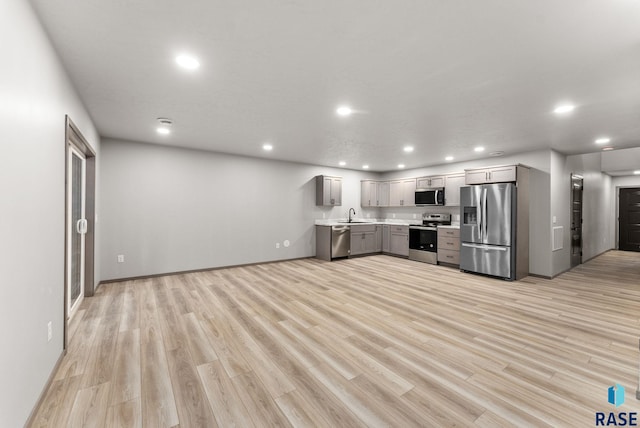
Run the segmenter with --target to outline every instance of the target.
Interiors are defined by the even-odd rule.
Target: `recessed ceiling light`
[[[264,143],[266,144],[263,144],[262,148],[264,148],[262,149],[266,151],[270,151],[274,148],[273,147],[271,144],[267,143]]]
[[[399,163],[398,168],[401,169],[405,168],[405,165],[404,164],[400,164]]]
[[[363,165],[362,168],[365,169],[369,169],[369,165]]]
[[[187,54],[180,54],[175,59],[176,63],[181,67],[188,70],[195,70],[199,68],[200,64],[199,60],[195,57]]]
[[[575,106],[571,104],[564,104],[558,106],[554,109],[554,113],[559,114],[566,114],[572,112],[575,108]]]
[[[504,155],[504,152],[502,151],[496,151],[489,153],[490,156],[495,157],[499,157]]]
[[[607,137],[602,137],[604,138],[599,138],[595,140],[595,143],[598,144],[606,144],[610,142],[611,140],[611,139]]]
[[[344,161],[340,161],[339,164],[339,166],[345,166],[346,164],[346,162]]]
[[[403,150],[404,150],[404,152],[410,153],[414,151],[414,147],[410,146],[405,146]]]
[[[341,116],[345,117],[350,115],[354,112],[353,111],[350,107],[346,106],[341,106],[336,109],[336,113],[340,116]]]
[[[446,156],[445,159],[447,161],[451,161],[455,158],[452,156]]]
[[[603,147],[602,150],[605,151],[610,151],[614,149],[613,147]]]
[[[478,146],[480,147],[475,147],[474,150],[476,152],[482,152],[486,149],[484,147]]]
[[[167,135],[171,132],[170,128],[172,125],[172,120],[167,118],[161,117],[159,117],[155,120],[157,120],[159,126],[156,128],[156,132],[159,134],[163,135]]]
[[[633,174],[638,175],[640,175],[640,170],[635,170],[633,173]]]

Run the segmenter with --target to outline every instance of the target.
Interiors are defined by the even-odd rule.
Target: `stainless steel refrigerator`
[[[516,279],[516,257],[517,249],[516,245],[517,227],[517,186],[513,183],[498,183],[469,186],[460,188],[460,206],[461,214],[460,237],[461,241],[460,256],[460,270],[479,273],[512,280]]]

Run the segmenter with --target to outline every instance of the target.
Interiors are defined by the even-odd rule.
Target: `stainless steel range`
[[[442,225],[451,225],[451,214],[429,214],[425,213],[423,216],[423,221],[422,225],[411,225],[409,228],[409,259],[428,263],[437,264],[437,226]]]

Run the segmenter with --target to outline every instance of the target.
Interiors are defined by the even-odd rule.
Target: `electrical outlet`
[[[120,263],[124,263],[124,255],[118,255],[117,258],[117,262]]]
[[[280,248],[280,244],[278,241],[275,245],[275,248],[278,249]]]
[[[392,218],[396,218],[396,214],[394,212],[392,215]]]
[[[47,332],[48,342],[52,340],[52,321],[49,321],[47,325]]]
[[[416,220],[417,216],[414,212],[413,217],[414,220],[415,218]]]
[[[289,240],[285,240],[283,243],[284,247],[288,247],[290,246],[290,242]]]

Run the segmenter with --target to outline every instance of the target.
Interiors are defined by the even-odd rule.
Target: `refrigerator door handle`
[[[476,217],[478,217],[478,241],[482,241],[482,199],[481,197],[479,201],[478,199],[478,205],[476,205]]]
[[[480,245],[476,244],[462,243],[461,246],[471,248],[487,250],[501,251],[503,252],[507,251],[507,247],[500,247],[488,245]]]
[[[483,190],[483,200],[482,204],[483,214],[483,239],[487,239],[487,190],[486,186]]]

